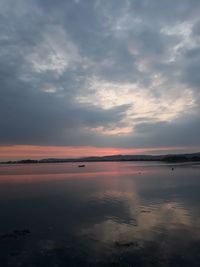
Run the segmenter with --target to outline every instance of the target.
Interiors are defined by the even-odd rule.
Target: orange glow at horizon
[[[149,148],[112,148],[106,147],[102,148],[86,146],[78,147],[69,147],[49,146],[45,146],[23,145],[15,145],[11,146],[0,146],[0,160],[14,160],[31,158],[31,159],[54,158],[75,158],[91,156],[104,156],[108,155],[127,154],[136,154],[159,153],[163,153],[181,151],[183,152],[183,150],[187,151],[187,148],[183,147],[171,147]]]

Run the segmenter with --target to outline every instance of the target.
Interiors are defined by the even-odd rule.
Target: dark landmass
[[[200,152],[196,153],[184,154],[179,154],[157,155],[119,155],[103,156],[99,157],[95,156],[94,157],[72,158],[50,158],[38,160],[27,159],[15,161],[12,161],[0,162],[0,164],[26,164],[47,163],[53,163],[80,162],[100,162],[121,161],[159,161],[171,163],[186,162],[200,162]]]

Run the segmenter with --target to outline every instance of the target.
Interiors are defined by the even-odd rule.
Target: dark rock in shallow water
[[[27,234],[30,234],[32,232],[28,229],[24,229],[23,232]]]
[[[115,244],[115,246],[119,248],[128,247],[138,247],[138,243],[136,242],[120,242],[116,241]]]
[[[9,234],[4,234],[0,236],[0,240],[8,239],[12,238],[17,239],[18,238],[17,234],[13,233],[7,233]]]
[[[152,211],[148,210],[141,210],[140,213],[150,213]]]
[[[21,254],[20,253],[19,251],[12,251],[10,254],[11,257],[15,257]]]
[[[28,229],[23,229],[25,230],[13,230],[15,231],[13,232],[19,236],[26,236],[26,235],[31,233],[32,232]]]
[[[78,165],[79,168],[84,167],[85,167],[84,163],[83,165]]]
[[[10,239],[16,239],[22,236],[26,236],[26,235],[31,233],[32,232],[28,229],[23,229],[25,230],[14,230],[13,233],[10,233],[4,234],[0,236],[0,240],[8,239],[12,238]]]

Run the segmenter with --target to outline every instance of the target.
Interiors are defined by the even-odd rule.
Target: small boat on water
[[[78,167],[85,167],[85,165],[83,163],[82,165],[78,165]]]

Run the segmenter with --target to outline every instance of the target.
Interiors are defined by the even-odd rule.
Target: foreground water
[[[73,266],[181,266],[200,266],[200,167],[196,165],[176,165],[172,171],[172,166],[155,163],[112,162],[110,163],[87,163],[85,168],[78,168],[76,163],[68,164],[6,165],[0,167],[0,266],[21,266],[25,267],[42,266],[46,267]]]

